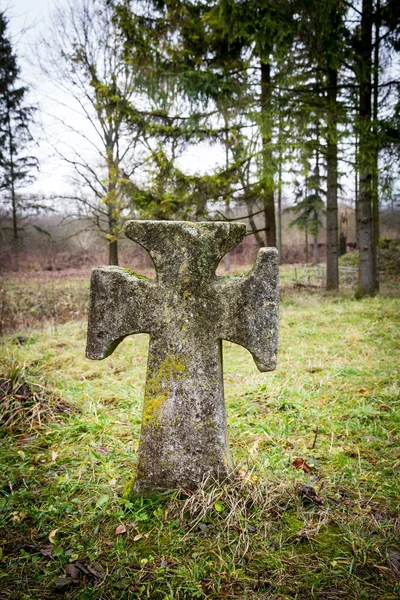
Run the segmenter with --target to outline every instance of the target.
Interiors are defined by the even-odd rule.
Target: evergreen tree
[[[151,1],[142,6],[123,2],[115,6],[116,22],[125,41],[125,59],[127,67],[138,72],[137,87],[146,97],[149,107],[146,114],[148,123],[143,125],[149,134],[148,146],[152,156],[147,166],[147,191],[153,199],[147,206],[146,215],[167,218],[172,215],[195,219],[204,217],[213,202],[224,202],[227,207],[238,183],[238,167],[232,159],[233,131],[237,125],[238,105],[243,101],[241,97],[243,73],[240,51],[229,50],[227,37],[210,4],[188,2],[184,0]],[[189,146],[204,141],[211,143],[219,142],[225,149],[226,160],[224,165],[205,175],[185,173],[177,167],[176,159]],[[137,120],[137,111],[131,106],[132,117]]]
[[[328,0],[322,3],[317,0],[299,0],[296,4],[298,11],[298,32],[294,39],[293,49],[288,63],[289,69],[288,85],[285,94],[289,120],[293,123],[298,154],[301,162],[305,147],[313,141],[313,123],[319,122],[318,149],[321,172],[326,172],[326,192],[327,208],[326,231],[327,265],[327,289],[337,289],[339,285],[338,268],[338,196],[339,182],[338,159],[338,146],[345,135],[342,86],[346,84],[346,79],[344,66],[348,52],[348,33],[345,25],[346,7],[336,0]]]
[[[27,87],[20,85],[19,78],[20,72],[7,30],[8,22],[4,11],[0,15],[0,188],[4,201],[11,208],[14,269],[19,270],[19,220],[21,211],[30,207],[30,201],[24,203],[24,199],[20,192],[20,188],[32,182],[34,178],[33,171],[39,166],[36,158],[27,154],[26,149],[33,140],[29,127],[32,123],[34,108],[26,104]]]
[[[281,74],[280,70],[283,59],[290,46],[294,33],[293,3],[289,0],[266,1],[254,0],[245,0],[239,3],[232,0],[220,0],[219,4],[223,23],[228,34],[230,43],[242,46],[242,54],[251,56],[250,68],[252,72],[258,74],[258,80],[253,81],[253,96],[257,103],[247,108],[248,116],[252,117],[258,126],[261,139],[261,171],[260,176],[261,199],[263,207],[266,245],[277,246],[277,232],[275,214],[274,192],[277,186],[276,177],[279,170],[274,152],[274,125],[278,123],[277,108],[278,86]]]
[[[297,187],[295,204],[284,211],[289,212],[294,212],[295,218],[290,222],[290,227],[296,226],[305,233],[306,260],[308,263],[309,255],[309,243],[308,239],[309,233],[313,238],[314,255],[313,260],[316,266],[319,262],[318,234],[322,223],[320,218],[324,210],[324,202],[322,198],[322,191],[320,187],[320,174],[317,166],[312,173],[306,180],[306,185],[303,190],[299,184]]]

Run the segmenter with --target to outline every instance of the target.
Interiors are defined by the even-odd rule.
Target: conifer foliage
[[[20,83],[20,70],[17,63],[17,59],[10,40],[8,30],[8,19],[3,11],[0,15],[0,191],[7,208],[11,208],[14,269],[18,270],[19,233],[20,229],[19,222],[20,213],[29,207],[20,191],[23,186],[32,182],[38,165],[37,158],[28,154],[27,149],[33,140],[30,128],[33,119],[34,107],[28,105],[26,99],[28,88]]]

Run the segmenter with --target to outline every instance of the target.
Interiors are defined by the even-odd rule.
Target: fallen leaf
[[[73,564],[67,564],[65,568],[65,572],[67,576],[75,580],[79,579],[81,575],[81,571]]]
[[[299,493],[300,496],[303,501],[309,502],[321,505],[323,504],[323,502],[316,492],[315,489],[310,486],[304,485],[300,485],[298,489]]]
[[[160,565],[160,567],[166,567],[168,564],[168,562],[164,559],[162,559]]]
[[[394,570],[396,579],[400,580],[400,552],[394,548],[388,548],[387,551],[388,557],[391,564]]]
[[[51,531],[48,536],[49,541],[53,544],[55,543],[55,537],[59,529],[58,528]]]
[[[306,473],[307,473],[311,472],[312,468],[312,467],[305,462],[304,459],[300,458],[296,458],[292,463],[292,466],[297,469],[301,469]]]
[[[94,571],[96,572],[96,577],[99,578],[104,578],[105,576],[105,572],[102,566],[97,562],[95,562],[92,567],[91,572]]]
[[[54,451],[52,451],[51,456],[52,461],[54,462],[58,456],[58,453]]]
[[[126,528],[124,524],[121,524],[116,528],[115,533],[116,535],[120,535],[126,533]]]
[[[53,546],[52,544],[48,545],[40,545],[39,548],[40,553],[44,556],[50,557]]]
[[[74,566],[86,575],[89,575],[89,572],[87,568],[83,562],[79,561],[75,561]],[[86,559],[81,559],[84,560]]]
[[[143,535],[141,534],[136,534],[138,535],[134,536],[133,541],[136,541],[134,542],[138,541],[143,538]]]
[[[61,589],[70,585],[73,581],[71,578],[67,577],[57,577],[55,584],[57,588]]]
[[[88,567],[88,571],[97,579],[101,578],[101,574],[95,569],[91,567]]]

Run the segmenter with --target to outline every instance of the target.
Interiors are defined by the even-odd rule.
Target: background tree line
[[[87,121],[87,130],[66,119],[62,126],[80,136],[81,143],[72,147],[57,142],[55,150],[74,170],[76,192],[62,197],[65,204],[76,206],[109,239],[109,264],[118,264],[118,241],[125,218],[246,219],[258,244],[282,247],[282,189],[293,189],[294,224],[314,240],[314,259],[318,262],[318,234],[322,217],[326,215],[327,289],[336,290],[339,285],[338,268],[339,246],[338,197],[344,176],[354,179],[357,220],[357,240],[360,253],[358,296],[373,295],[379,290],[379,204],[396,178],[400,134],[398,64],[400,44],[400,8],[395,0],[320,1],[316,0],[237,1],[153,0],[144,2],[108,0],[72,0],[54,12],[51,28],[39,51],[42,71],[63,93],[71,95]],[[24,103],[14,101],[14,127],[7,123],[10,89],[17,90],[18,71],[6,30],[6,19],[3,14],[1,57],[15,63],[12,83],[2,71],[0,123],[3,149],[10,131],[16,140],[28,140],[32,109],[24,109],[24,128],[18,130],[16,109]],[[181,157],[191,147],[203,143],[223,147],[225,159],[211,174],[183,170]],[[17,224],[18,205],[15,190],[17,167],[17,144],[0,157],[4,186]],[[25,177],[32,176],[35,160],[23,155]]]

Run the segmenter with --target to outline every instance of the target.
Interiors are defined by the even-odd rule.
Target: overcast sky
[[[21,81],[30,88],[28,103],[37,106],[39,110],[36,116],[38,124],[32,131],[36,141],[36,146],[30,151],[40,159],[40,169],[35,183],[23,191],[50,194],[59,193],[68,188],[68,170],[58,159],[54,159],[53,149],[46,139],[48,120],[47,113],[54,108],[47,98],[48,92],[35,61],[36,52],[35,47],[41,35],[46,33],[46,25],[51,7],[55,5],[54,0],[0,0],[0,6],[5,10],[9,20],[9,29],[11,33],[13,45],[17,52],[19,66],[21,70]]]

